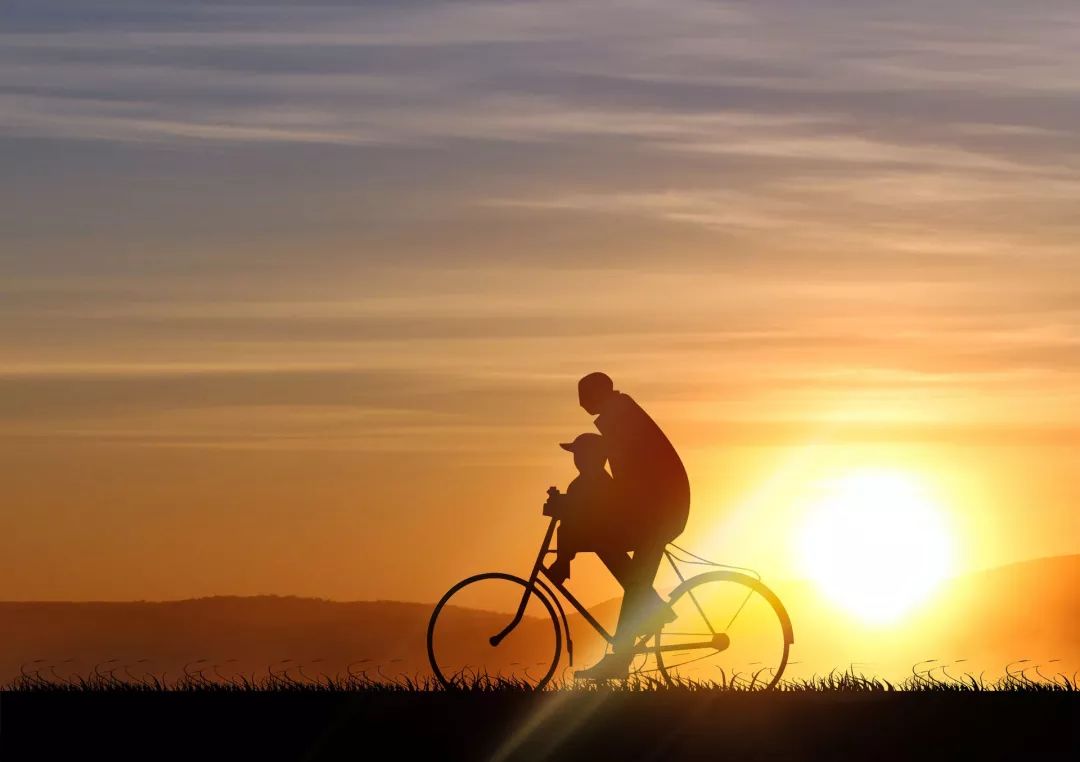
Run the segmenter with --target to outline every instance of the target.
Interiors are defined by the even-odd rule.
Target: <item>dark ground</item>
[[[563,693],[327,692],[5,692],[0,695],[0,757],[4,759],[277,759],[300,760],[397,758],[451,760],[544,759],[647,760],[880,759],[1080,759],[1080,693],[954,692],[791,693],[621,692],[600,691]]]

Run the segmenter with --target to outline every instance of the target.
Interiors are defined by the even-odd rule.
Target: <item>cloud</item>
[[[1075,15],[979,5],[985,31],[977,36],[951,8],[898,11],[887,4],[818,3],[811,12],[796,2],[706,3],[680,0],[661,9],[648,4],[595,0],[575,3],[571,14],[561,2],[435,3],[241,7],[168,5],[163,13],[132,17],[70,14],[68,23],[46,23],[47,10],[22,10],[23,30],[0,34],[0,87],[21,96],[0,105],[7,134],[115,140],[299,141],[346,145],[431,139],[530,140],[546,135],[633,135],[649,137],[685,132],[692,112],[699,111],[697,148],[791,157],[806,153],[842,161],[879,148],[868,137],[813,137],[791,123],[786,136],[725,147],[704,139],[710,129],[742,113],[744,129],[755,129],[768,120],[797,120],[809,102],[796,94],[814,91],[826,109],[812,118],[846,118],[870,105],[859,94],[897,92],[947,93],[958,109],[984,109],[986,98],[1065,93],[1077,86],[1068,31],[1080,25]],[[605,109],[587,109],[589,98],[602,99]],[[311,123],[298,126],[290,121],[303,114]],[[749,97],[763,113],[744,107]]]
[[[1074,40],[1080,17],[1074,9],[986,2],[912,6],[881,2],[594,2],[561,3],[161,4],[153,8],[18,4],[0,39],[0,149],[10,181],[0,193],[6,293],[0,305],[6,381],[27,405],[10,411],[44,423],[50,414],[97,418],[97,432],[130,415],[143,416],[122,431],[146,431],[154,411],[177,410],[210,427],[208,408],[280,416],[283,441],[294,423],[357,404],[369,374],[439,375],[465,386],[540,383],[537,400],[600,357],[623,376],[672,397],[689,376],[725,393],[723,416],[777,408],[806,417],[851,389],[882,395],[890,405],[913,393],[979,388],[1003,404],[981,414],[1010,417],[1022,395],[1056,394],[1075,378],[1077,308],[1076,203],[1080,198],[1080,106]],[[460,391],[439,410],[480,411],[482,393]],[[377,410],[408,409],[405,380],[400,399],[378,398]]]

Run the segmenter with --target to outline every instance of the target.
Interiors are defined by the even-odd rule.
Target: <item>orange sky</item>
[[[676,9],[584,2],[572,19],[558,3],[373,6],[310,9],[186,7],[105,16],[38,3],[18,6],[0,36],[0,218],[5,242],[0,254],[0,599],[151,599],[272,592],[354,599],[433,599],[467,571],[526,568],[543,527],[544,489],[572,478],[570,459],[554,445],[592,425],[576,402],[575,380],[586,371],[605,370],[652,413],[684,456],[694,493],[687,545],[780,578],[794,575],[790,531],[812,486],[831,473],[864,466],[908,469],[933,488],[957,533],[962,570],[1079,550],[1080,264],[1076,251],[1080,163],[1076,10],[973,2],[942,9],[827,3],[700,4],[678,1]]]

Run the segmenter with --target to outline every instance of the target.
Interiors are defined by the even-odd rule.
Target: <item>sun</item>
[[[796,537],[803,572],[815,582],[823,594],[865,622],[874,624],[891,623],[927,599],[953,568],[953,540],[940,509],[916,476],[899,472],[867,469],[851,472],[824,484],[824,496],[807,507],[805,522]]]

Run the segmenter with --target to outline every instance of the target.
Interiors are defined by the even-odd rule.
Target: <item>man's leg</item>
[[[617,652],[631,650],[637,637],[642,632],[643,626],[660,607],[666,605],[652,586],[666,547],[666,540],[644,542],[634,552],[628,569],[624,571],[625,577],[624,589],[625,593],[620,612],[615,635],[615,649]]]
[[[634,551],[632,562],[632,582],[635,586],[644,587],[651,587],[656,575],[667,544],[666,540],[645,542]]]
[[[615,550],[607,548],[601,548],[596,551],[597,555],[609,570],[625,591],[627,587],[627,583],[632,574],[632,560],[629,554],[622,550]]]
[[[634,549],[632,559],[623,552],[608,552],[598,553],[604,562],[624,587],[625,591],[614,638],[614,650],[593,667],[576,672],[574,676],[585,679],[614,679],[625,678],[633,658],[633,649],[638,634],[653,628],[661,621],[670,621],[671,610],[652,587],[666,544],[665,542],[649,542]]]

